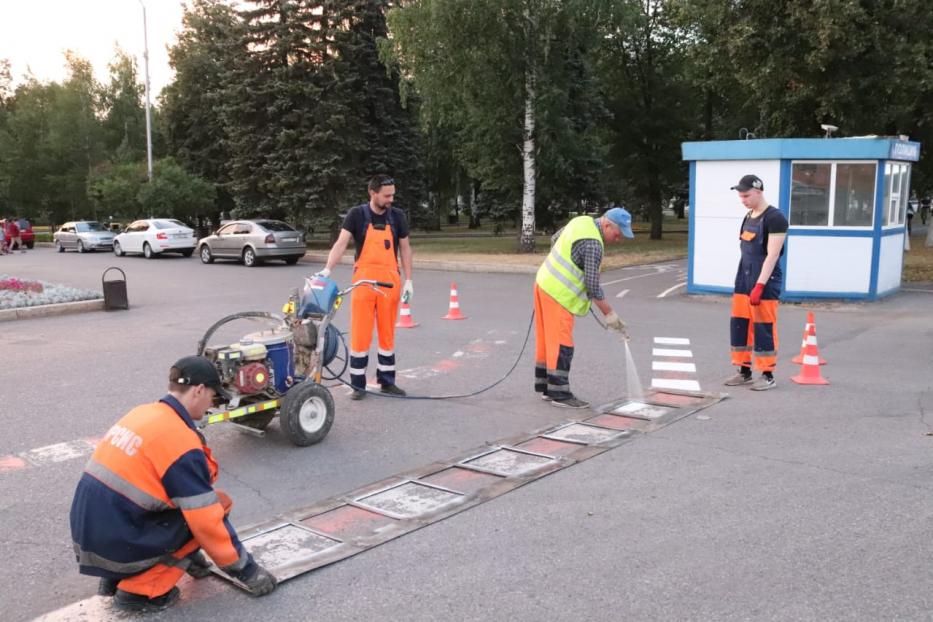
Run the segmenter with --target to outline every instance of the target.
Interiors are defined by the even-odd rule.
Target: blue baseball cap
[[[631,215],[626,209],[619,207],[614,207],[602,215],[618,227],[623,235],[628,238],[635,238],[631,228],[631,223],[632,219]]]

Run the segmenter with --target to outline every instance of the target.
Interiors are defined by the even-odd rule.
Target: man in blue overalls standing
[[[776,365],[778,345],[777,322],[778,299],[782,290],[783,278],[779,262],[788,228],[788,222],[780,210],[768,204],[763,195],[763,182],[758,176],[746,174],[732,190],[736,190],[744,207],[750,210],[743,220],[740,232],[741,257],[735,281],[730,324],[732,363],[739,367],[739,372],[725,382],[726,387],[751,384],[751,389],[757,391],[769,390],[776,386],[773,374]],[[763,374],[756,382],[752,378],[752,365]]]

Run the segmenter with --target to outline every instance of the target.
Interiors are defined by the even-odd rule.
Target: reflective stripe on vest
[[[576,241],[586,239],[596,239],[603,248],[603,240],[596,221],[591,216],[580,216],[571,220],[564,229],[536,274],[536,282],[540,288],[571,313],[580,316],[586,315],[591,305],[584,282],[584,271],[574,264],[572,257],[572,247]]]

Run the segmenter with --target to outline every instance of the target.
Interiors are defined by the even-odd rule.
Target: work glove
[[[330,276],[331,270],[326,267],[324,267],[318,272],[313,275],[314,277],[318,277],[318,276],[326,278]]]
[[[413,280],[409,279],[405,281],[402,292],[401,299],[402,302],[408,304],[413,296],[413,286],[412,281]]]
[[[626,339],[629,339],[625,323],[613,310],[607,315],[605,317],[606,327],[617,332]]]
[[[251,559],[243,569],[236,571],[225,568],[225,572],[239,581],[244,585],[252,596],[262,596],[270,593],[277,587],[277,581],[273,575]]]
[[[756,306],[760,305],[761,297],[763,293],[764,287],[764,283],[756,283],[750,294],[749,298],[749,302],[751,306]]]

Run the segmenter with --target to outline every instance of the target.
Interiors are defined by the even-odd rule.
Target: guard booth
[[[906,214],[910,188],[911,163],[919,160],[920,144],[902,138],[862,137],[857,138],[759,139],[728,141],[688,142],[682,144],[682,158],[689,162],[689,236],[688,293],[732,293],[739,257],[739,230],[746,211],[732,188],[744,174],[755,174],[763,180],[765,198],[784,213],[790,225],[781,264],[785,279],[782,300],[794,301],[824,298],[874,300],[893,293],[900,288],[906,230]]]

